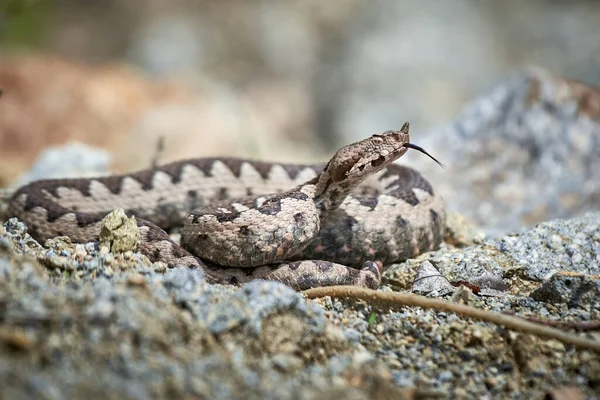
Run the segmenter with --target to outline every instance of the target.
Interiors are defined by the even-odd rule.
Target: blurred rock
[[[44,148],[74,140],[109,151],[114,157],[113,171],[126,171],[149,167],[155,155],[160,138],[164,138],[164,148],[159,163],[190,157],[226,155],[279,160],[313,161],[324,158],[324,150],[319,151],[309,132],[311,114],[309,100],[298,85],[267,81],[251,84],[239,96],[224,86],[205,86],[196,89],[172,82],[155,82],[145,79],[138,71],[118,65],[99,67],[87,66],[49,57],[17,57],[0,62],[0,80],[3,92],[0,102],[0,187],[14,183],[16,176],[25,171]],[[289,141],[289,137],[304,138]]]
[[[340,145],[379,131],[396,127],[409,120],[416,134],[449,122],[466,102],[515,69],[530,65],[542,65],[558,74],[600,84],[600,52],[594,39],[600,35],[600,3],[592,1],[561,2],[550,0],[529,1],[505,0],[502,4],[466,0],[417,2],[408,0],[362,2],[355,0],[285,2],[269,0],[258,2],[231,0],[226,2],[175,0],[113,0],[105,3],[81,2],[12,2],[14,14],[0,20],[5,37],[0,43],[2,55],[15,50],[42,51],[70,59],[104,63],[115,60],[124,60],[155,76],[183,79],[187,84],[196,83],[215,88],[236,99],[243,97],[246,87],[271,84],[273,93],[284,87],[274,102],[288,105],[291,111],[310,114],[308,122],[301,118],[289,120],[297,124],[291,135],[296,141],[311,140],[316,131],[331,151]],[[296,87],[302,102],[287,98],[284,93],[290,85]],[[241,110],[225,111],[229,119]]]
[[[62,146],[50,147],[43,150],[29,171],[23,174],[14,182],[13,187],[19,187],[34,180],[60,178],[71,178],[88,177],[104,175],[109,172],[109,167],[112,161],[111,155],[105,150],[94,148],[78,142],[69,142]]]
[[[49,57],[20,57],[0,62],[0,81],[5,92],[0,101],[0,184],[8,185],[21,172],[28,168],[41,151],[48,146],[61,144],[74,140],[97,147],[113,150],[122,146],[133,125],[144,111],[161,103],[187,97],[184,89],[162,84],[150,84],[130,70],[118,66],[88,67]]]
[[[600,210],[600,89],[561,78],[539,69],[530,69],[500,84],[490,93],[472,102],[451,125],[429,132],[428,139],[420,143],[448,166],[444,171],[425,158],[415,159],[414,164],[430,178],[450,209],[460,211],[472,219],[491,236],[516,230],[553,218],[575,216],[587,211]]]
[[[540,65],[558,74],[600,84],[600,52],[595,41],[586,39],[600,36],[600,3],[591,1],[562,2],[505,0],[501,3],[465,0],[416,2],[408,0],[393,1],[370,1],[366,7],[356,7],[351,18],[338,27],[340,34],[324,51],[324,61],[318,68],[315,87],[320,133],[334,135],[336,144],[361,138],[368,134],[401,126],[406,121],[410,121],[414,141],[420,143],[426,131],[450,122],[466,102],[490,89],[492,85],[517,69],[532,65]]]

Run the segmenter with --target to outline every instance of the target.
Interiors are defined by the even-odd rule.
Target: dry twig
[[[302,293],[309,299],[329,296],[333,298],[341,298],[366,301],[370,305],[388,309],[398,308],[404,306],[415,306],[423,308],[449,312],[475,319],[503,326],[509,329],[550,339],[554,339],[566,344],[600,353],[600,341],[588,339],[537,323],[530,322],[518,317],[511,316],[501,313],[484,310],[461,304],[453,303],[437,299],[433,299],[411,294],[406,294],[391,292],[384,292],[352,286],[332,286],[308,289]]]

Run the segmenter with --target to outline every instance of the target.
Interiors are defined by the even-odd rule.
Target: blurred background
[[[116,172],[150,166],[154,159],[160,137],[165,137],[160,162],[196,156],[229,155],[275,160],[309,162],[326,160],[340,145],[410,122],[412,142],[423,145],[435,143],[440,128],[452,123],[468,103],[491,92],[498,85],[530,66],[539,66],[561,77],[577,79],[589,85],[600,85],[600,1],[518,0],[490,1],[463,0],[389,1],[334,0],[330,1],[222,0],[217,1],[187,0],[0,0],[0,85],[5,93],[0,99],[0,185],[8,185],[30,167],[43,149],[77,141],[107,153],[84,153]],[[453,159],[439,147],[434,155],[445,163]],[[408,154],[405,161],[422,160],[422,155]],[[71,151],[81,155],[82,146]],[[84,161],[78,172],[89,167]]]

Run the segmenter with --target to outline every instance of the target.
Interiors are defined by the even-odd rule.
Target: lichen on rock
[[[128,217],[123,209],[116,209],[105,217],[101,223],[101,228],[99,236],[100,247],[105,247],[114,253],[123,253],[136,250],[139,241],[140,235],[135,216]]]

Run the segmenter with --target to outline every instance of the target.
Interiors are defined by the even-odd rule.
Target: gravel
[[[305,398],[344,396],[351,398],[401,398],[413,392],[425,397],[452,395],[468,397],[539,397],[554,387],[578,382],[588,396],[600,395],[600,355],[568,347],[559,342],[511,332],[489,324],[470,321],[452,314],[411,308],[385,312],[364,304],[325,298],[311,301],[284,285],[274,282],[255,281],[240,287],[207,284],[201,271],[184,268],[169,269],[132,251],[113,254],[97,244],[75,245],[61,238],[48,241],[44,249],[27,235],[24,225],[12,218],[0,230],[0,398],[139,398],[195,396],[214,398]],[[446,281],[476,279],[481,273],[496,277],[510,289],[491,295],[476,295],[463,286],[452,286],[445,298],[492,310],[563,321],[600,320],[599,293],[576,298],[569,292],[554,290],[552,295],[538,295],[561,274],[576,274],[587,285],[598,280],[587,274],[588,262],[559,264],[565,268],[541,282],[527,260],[532,254],[521,250],[559,231],[565,243],[592,234],[581,230],[582,219],[550,221],[521,234],[488,240],[462,248],[444,248],[390,268],[385,274],[387,284],[381,290],[392,290],[401,271],[404,278],[424,267],[438,271]],[[536,264],[552,261],[568,251],[568,244],[537,254]],[[581,252],[596,251],[597,239],[581,240]],[[585,215],[587,221],[600,220],[600,213]],[[598,331],[586,334],[600,340]],[[511,246],[500,247],[509,238]]]

